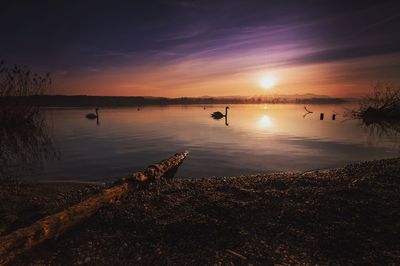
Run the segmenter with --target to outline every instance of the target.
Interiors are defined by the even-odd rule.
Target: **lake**
[[[305,112],[303,105],[279,104],[278,105],[230,105],[228,119],[215,120],[210,117],[210,113],[218,110],[224,113],[224,105],[194,106],[143,106],[139,111],[135,108],[104,108],[99,110],[100,117],[98,126],[95,120],[86,119],[85,114],[95,111],[91,109],[48,109],[45,115],[60,158],[51,160],[44,164],[43,171],[33,174],[31,178],[43,180],[97,181],[113,179],[142,169],[149,165],[180,151],[189,151],[190,155],[180,168],[176,176],[196,178],[218,176],[231,176],[282,171],[294,171],[340,167],[352,162],[393,157],[399,155],[398,136],[390,131],[383,133],[378,130],[364,126],[358,120],[346,120],[342,115],[345,105],[311,105],[306,107],[315,112],[304,117]],[[336,120],[331,120],[334,112],[338,113]],[[325,119],[320,121],[320,113],[325,113]]]

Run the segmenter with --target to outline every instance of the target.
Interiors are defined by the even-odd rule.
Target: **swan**
[[[224,117],[227,117],[229,107],[227,105],[225,108],[225,115],[218,111],[215,112],[211,114],[211,118],[212,117],[215,119],[220,119]]]
[[[89,119],[94,119],[98,118],[98,108],[95,109],[96,114],[92,113],[90,113],[86,114],[86,118]]]

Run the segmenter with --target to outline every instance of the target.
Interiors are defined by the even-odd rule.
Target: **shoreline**
[[[216,178],[163,180],[149,185],[146,189],[134,191],[120,201],[104,207],[86,222],[56,239],[47,242],[27,254],[16,259],[12,265],[40,264],[53,265],[66,264],[70,265],[151,264],[190,264],[196,262],[202,264],[295,264],[299,263],[338,264],[360,263],[387,264],[400,262],[400,158],[394,158],[351,164],[341,168],[299,172],[284,172],[258,175]],[[4,235],[46,216],[71,206],[100,191],[105,185],[66,182],[29,184],[23,183],[13,186],[4,183],[0,184],[0,235]]]
[[[355,101],[356,99],[352,98],[332,97],[322,95],[306,94],[304,95],[288,95],[248,96],[237,96],[215,97],[211,96],[203,97],[182,97],[174,98],[143,96],[100,96],[78,95],[43,95],[21,96],[12,96],[0,97],[0,103],[5,102],[14,101],[21,104],[30,104],[43,107],[111,107],[134,106],[132,107],[155,105],[182,105],[225,104],[284,104],[288,103],[307,104],[341,104]]]

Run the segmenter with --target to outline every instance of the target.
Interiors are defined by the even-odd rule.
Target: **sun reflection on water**
[[[263,128],[269,128],[274,125],[273,124],[273,123],[270,117],[266,115],[264,115],[260,118],[259,123],[259,125]]]

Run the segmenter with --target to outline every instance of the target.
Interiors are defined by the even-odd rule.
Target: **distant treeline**
[[[36,96],[13,97],[0,97],[0,104],[5,104],[11,101],[18,103],[22,105],[27,104],[46,107],[74,107],[117,106],[133,106],[156,105],[170,105],[193,104],[259,104],[263,103],[276,104],[287,103],[310,104],[338,104],[347,102],[347,99],[337,98],[294,98],[272,97],[252,97],[248,98],[244,97],[188,97],[174,98],[154,97],[132,96],[87,96],[43,95],[34,95]]]
[[[295,103],[302,104],[339,104],[348,102],[352,101],[350,99],[336,98],[305,98],[303,99],[295,99]]]

